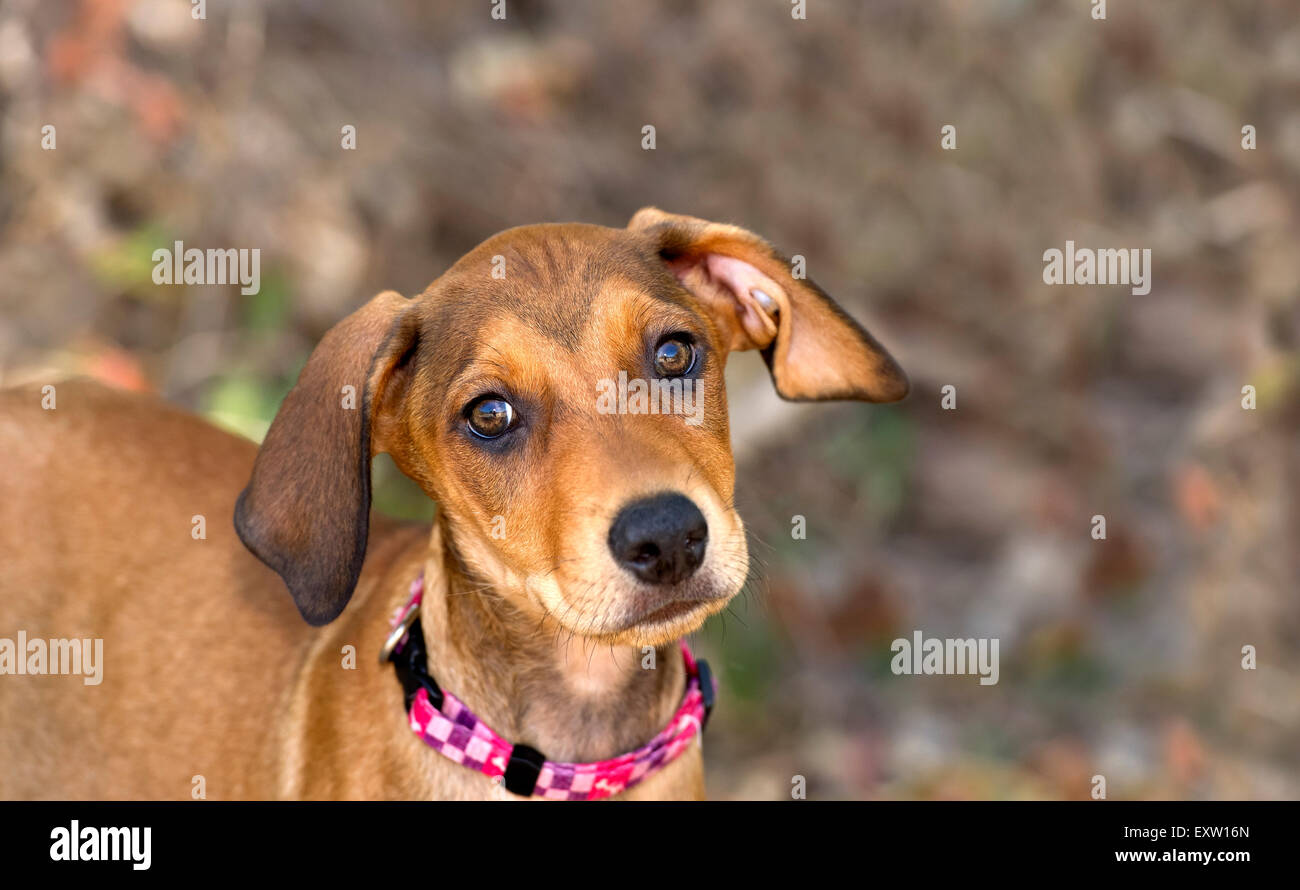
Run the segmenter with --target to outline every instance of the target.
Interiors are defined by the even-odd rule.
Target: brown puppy
[[[908,390],[904,375],[884,349],[811,282],[793,278],[788,263],[752,232],[647,208],[623,230],[584,225],[538,225],[503,231],[468,254],[414,300],[383,292],[331,330],[314,352],[259,448],[158,403],[78,383],[58,386],[54,411],[35,388],[0,393],[0,555],[0,638],[103,638],[102,684],[86,686],[79,677],[0,676],[0,797],[113,798],[207,798],[511,798],[506,789],[432,751],[409,729],[393,668],[374,657],[421,570],[427,587],[420,614],[431,674],[506,739],[534,746],[553,760],[597,761],[641,746],[665,725],[682,699],[685,672],[673,644],[727,604],[745,582],[748,552],[736,511],[722,366],[731,350],[762,349],[778,393],[788,399],[897,400]],[[384,451],[440,505],[433,531],[370,517],[370,457]],[[600,398],[622,371],[628,380],[687,382],[700,396],[694,413],[628,413]],[[704,789],[699,745],[622,796],[629,798],[701,798]],[[658,647],[655,670],[641,669],[644,646]],[[206,539],[190,535],[196,515],[207,519]]]

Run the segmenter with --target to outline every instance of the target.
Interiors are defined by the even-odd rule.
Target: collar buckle
[[[389,661],[403,638],[407,635],[411,627],[419,617],[420,599],[414,599],[407,605],[398,622],[384,642],[379,654],[379,662],[382,666]]]
[[[706,659],[700,658],[696,663],[698,680],[702,699],[705,711],[701,726],[701,734],[709,721],[716,699],[716,690],[715,683],[710,666]]]
[[[517,743],[512,748],[510,758],[504,774],[504,784],[507,790],[514,794],[524,797],[531,797],[534,791],[546,758],[539,750],[525,744]]]
[[[444,695],[436,681],[429,673],[427,667],[427,655],[418,617],[411,622],[409,640],[400,650],[392,651],[389,656],[394,665],[397,676],[403,688],[405,708],[409,712],[420,689],[425,689],[429,702],[435,709],[441,709],[444,702]]]

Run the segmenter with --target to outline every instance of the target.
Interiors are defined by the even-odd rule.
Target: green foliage
[[[879,406],[869,410],[854,410],[848,413],[845,421],[819,448],[824,463],[852,489],[865,518],[877,524],[887,522],[897,516],[907,498],[907,483],[916,455],[914,423],[897,407]]]
[[[387,454],[376,455],[372,465],[372,487],[373,509],[398,519],[431,522],[436,512],[436,503],[428,497],[418,485],[402,473]]]
[[[732,606],[739,615],[725,611],[709,619],[703,631],[723,655],[717,663],[720,681],[732,703],[728,705],[749,712],[761,712],[770,694],[782,665],[787,663],[788,658],[767,619],[752,608],[746,615],[743,603]]]
[[[283,334],[291,319],[291,291],[288,281],[279,270],[271,270],[261,276],[261,288],[257,293],[245,296],[243,300],[241,321],[243,329],[251,333],[267,335]]]
[[[259,442],[264,436],[280,404],[296,377],[296,371],[292,378],[275,381],[266,381],[249,375],[238,373],[219,378],[207,392],[203,400],[202,413],[220,427]]]
[[[157,287],[153,281],[153,252],[161,245],[171,246],[172,240],[157,223],[148,223],[133,230],[91,255],[90,270],[96,282],[107,289],[158,302],[167,302],[174,299],[171,289]]]

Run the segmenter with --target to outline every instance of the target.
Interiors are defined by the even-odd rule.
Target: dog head
[[[749,567],[743,526],[736,512],[723,367],[732,350],[761,349],[778,393],[785,399],[895,401],[907,394],[907,379],[888,353],[811,281],[793,278],[789,262],[747,230],[645,208],[623,230],[574,224],[528,226],[501,232],[470,252],[414,300],[384,292],[326,333],[272,423],[236,509],[235,525],[246,547],[282,576],[305,620],[323,625],[340,614],[355,588],[367,545],[371,457],[384,451],[437,502],[448,543],[468,573],[526,613],[547,616],[572,633],[612,643],[658,645],[694,630],[741,589]]]

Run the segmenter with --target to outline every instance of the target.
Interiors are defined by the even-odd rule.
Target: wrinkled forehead
[[[700,316],[692,300],[654,251],[631,232],[586,225],[542,225],[509,230],[489,239],[455,264],[424,299],[428,300],[421,334],[437,356],[433,373],[447,387],[471,374],[517,376],[521,362],[533,367],[562,364],[575,371],[579,358],[599,361],[626,334],[658,325],[699,323]]]

